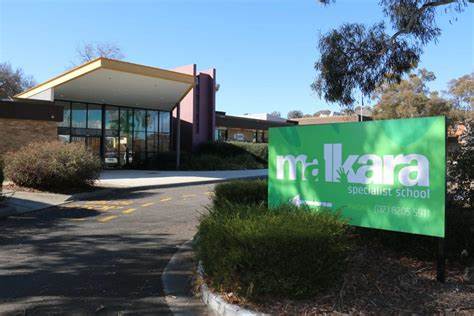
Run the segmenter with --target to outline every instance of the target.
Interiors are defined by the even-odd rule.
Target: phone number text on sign
[[[390,214],[401,216],[411,216],[423,218],[426,218],[430,216],[430,212],[428,209],[420,208],[403,207],[399,206],[377,205],[375,205],[375,212],[379,213]]]

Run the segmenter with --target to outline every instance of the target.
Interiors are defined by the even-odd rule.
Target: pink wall
[[[182,150],[187,151],[192,151],[196,149],[199,144],[213,140],[215,127],[215,92],[216,83],[215,79],[216,73],[215,69],[211,69],[199,72],[197,72],[195,64],[178,67],[172,70],[194,75],[199,83],[199,85],[191,90],[180,103],[181,115],[181,136]],[[173,112],[173,117],[176,118],[176,108]],[[176,123],[174,123],[174,132],[176,132]]]

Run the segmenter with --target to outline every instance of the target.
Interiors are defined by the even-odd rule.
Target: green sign
[[[285,203],[340,211],[351,225],[433,236],[445,237],[445,117],[440,117],[404,119],[273,128],[269,131],[269,206],[275,206]]]

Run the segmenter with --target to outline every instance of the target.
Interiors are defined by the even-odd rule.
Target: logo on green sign
[[[426,118],[303,126],[270,129],[269,158],[269,205],[274,206],[284,203],[314,207],[324,207],[339,211],[352,225],[444,237],[445,179],[445,117]]]

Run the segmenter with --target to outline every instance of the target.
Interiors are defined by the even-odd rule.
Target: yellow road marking
[[[110,206],[104,205],[106,206],[102,206],[97,209],[104,211],[107,211],[111,209],[115,208],[115,206]]]
[[[164,202],[169,201],[173,198],[163,198],[159,200],[162,202]]]
[[[111,215],[109,216],[108,216],[98,219],[99,222],[107,222],[114,219],[118,217],[119,216]]]
[[[77,208],[82,207],[82,205],[74,204],[66,204],[68,205],[64,205],[60,207],[67,208]]]
[[[189,194],[185,195],[182,195],[183,198],[192,197],[196,196],[196,194]]]
[[[121,212],[124,214],[129,214],[135,211],[137,209],[133,208],[128,208],[130,209],[127,209]]]
[[[140,206],[144,207],[147,207],[156,204],[152,202],[150,202],[148,203],[143,204]]]
[[[96,204],[98,205],[103,204],[101,205],[106,204],[109,202],[107,201],[89,201],[85,203],[88,204]]]
[[[120,205],[130,205],[134,203],[131,201],[118,201],[116,202]]]

